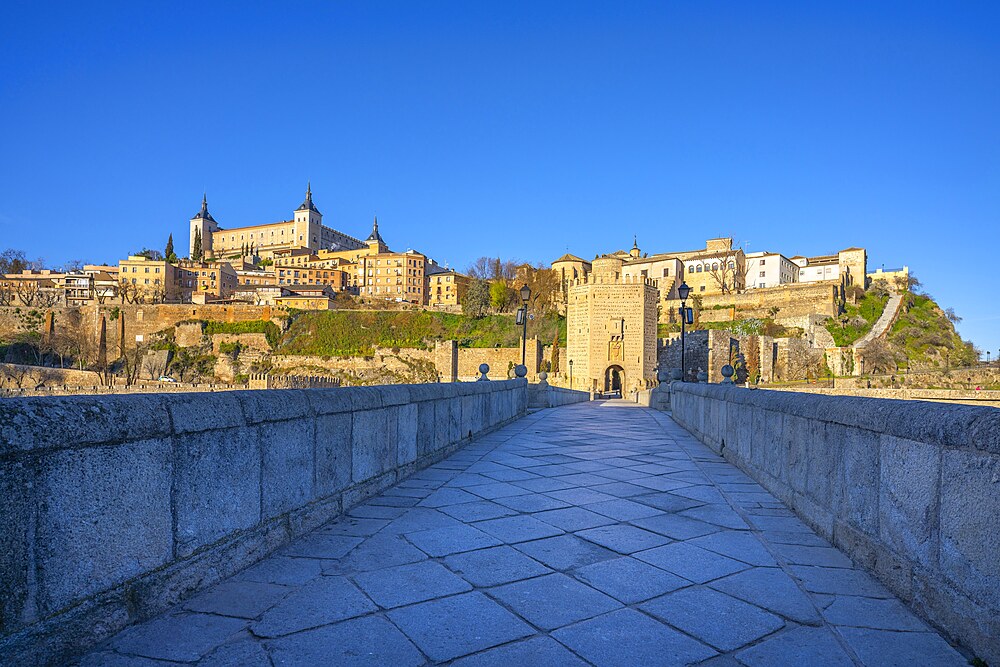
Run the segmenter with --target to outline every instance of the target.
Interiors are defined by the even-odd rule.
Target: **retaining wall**
[[[59,664],[134,622],[149,618],[192,593],[236,572],[420,468],[446,456],[471,439],[523,415],[528,404],[525,380],[470,383],[192,394],[9,399],[0,404],[0,664],[34,665]]]
[[[694,435],[746,471],[861,566],[869,570],[917,612],[990,664],[1000,664],[1000,409],[884,399],[823,396],[710,385],[673,383],[671,387],[672,417]]]
[[[528,388],[529,408],[547,408],[590,401],[591,397],[589,392],[558,387],[550,385],[530,384]]]

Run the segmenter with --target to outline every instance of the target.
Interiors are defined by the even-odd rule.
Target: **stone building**
[[[311,187],[307,186],[306,197],[302,204],[295,210],[291,219],[268,224],[227,229],[221,227],[208,210],[207,197],[203,197],[201,210],[190,220],[190,253],[194,258],[196,236],[201,239],[202,252],[205,258],[236,258],[244,256],[244,250],[248,248],[250,254],[269,259],[278,251],[299,248],[305,248],[314,252],[321,249],[346,250],[361,248],[366,245],[357,239],[322,224],[322,215],[312,200]]]
[[[825,281],[838,281],[845,287],[855,285],[865,288],[865,279],[867,272],[867,255],[864,248],[853,247],[841,251],[834,255],[818,256],[810,257],[796,256],[789,259],[799,267],[799,282],[805,283]]]
[[[427,305],[435,308],[454,309],[459,309],[470,282],[468,277],[452,269],[447,269],[431,263],[427,268],[426,283]]]
[[[654,382],[657,362],[657,288],[649,278],[626,277],[623,273],[624,260],[613,255],[594,259],[591,273],[584,279],[577,279],[568,289],[567,316],[567,361],[572,364],[572,388],[603,391],[621,391],[623,395],[651,386]]]

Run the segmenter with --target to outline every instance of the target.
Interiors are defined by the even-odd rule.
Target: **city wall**
[[[9,399],[0,401],[0,536],[0,664],[34,665],[61,664],[131,623],[151,617],[194,592],[236,572],[415,471],[446,456],[474,438],[522,416],[528,404],[525,380],[470,383],[196,394]]]
[[[751,289],[741,293],[701,296],[702,304],[698,316],[701,321],[709,322],[726,321],[733,319],[734,310],[738,318],[762,318],[773,317],[780,320],[815,315],[835,317],[839,313],[840,292],[838,283],[827,282],[823,283],[796,283],[767,288]],[[668,301],[673,313],[679,308],[680,301]]]
[[[740,467],[790,507],[811,526],[871,572],[917,612],[988,663],[1000,665],[1000,409],[848,397],[815,396],[714,385],[672,383],[671,390],[672,417],[702,441]]]

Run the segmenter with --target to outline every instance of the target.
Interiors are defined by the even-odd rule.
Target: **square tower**
[[[567,358],[573,362],[573,389],[620,392],[623,397],[632,392],[653,386],[655,381],[658,308],[658,290],[649,278],[622,276],[622,259],[615,257],[603,257],[594,260],[592,273],[584,280],[578,280],[569,287],[567,307]]]

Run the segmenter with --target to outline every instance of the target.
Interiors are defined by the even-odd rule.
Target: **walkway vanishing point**
[[[966,665],[965,659],[870,576],[818,536],[758,484],[697,441],[667,415],[619,401],[580,404],[536,412],[473,442],[443,461],[417,473],[263,561],[153,620],[127,629],[84,658],[82,666],[145,666],[182,664],[259,666],[312,665],[640,665]]]

